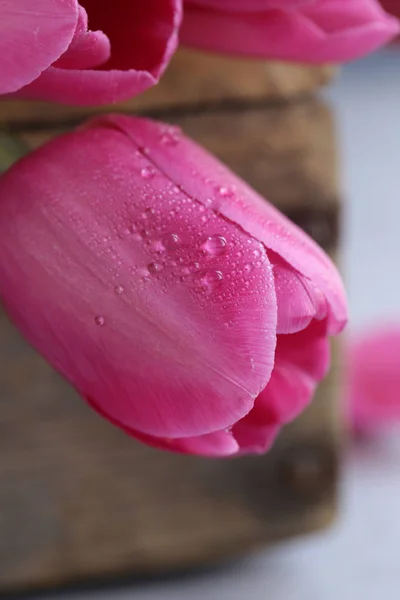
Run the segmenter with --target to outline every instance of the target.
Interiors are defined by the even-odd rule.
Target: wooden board
[[[283,102],[312,94],[332,79],[336,69],[329,66],[308,66],[232,58],[185,49],[181,49],[174,56],[165,74],[158,85],[129,101],[110,106],[100,107],[78,107],[58,105],[41,102],[14,100],[0,100],[0,126],[5,124],[9,128],[27,128],[38,123],[58,123],[62,121],[73,123],[85,116],[101,112],[120,111],[151,112],[164,111],[167,107],[176,110],[200,108],[211,104],[230,103],[238,104],[253,102]]]

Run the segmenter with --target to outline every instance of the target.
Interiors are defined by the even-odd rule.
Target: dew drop
[[[248,273],[252,271],[254,266],[253,267],[253,263],[249,262],[244,265],[244,271]]]
[[[150,179],[154,177],[156,173],[155,169],[153,167],[147,166],[148,167],[143,167],[140,172],[141,176],[145,179]]]
[[[142,218],[146,219],[154,215],[155,213],[155,209],[153,208],[146,208],[142,214]]]
[[[176,146],[179,142],[181,133],[179,128],[175,126],[171,126],[164,129],[161,134],[160,140],[161,144],[171,146]]]
[[[162,271],[163,267],[161,263],[153,262],[149,264],[147,268],[150,274],[156,274]]]
[[[131,234],[131,230],[127,228],[123,228],[121,231],[120,236],[121,238],[125,238],[129,236]]]
[[[173,250],[179,247],[180,243],[180,239],[177,233],[167,233],[163,238],[162,242],[166,249]]]
[[[217,188],[217,191],[221,197],[232,197],[234,194],[236,189],[234,185],[224,185],[226,186],[221,186]]]
[[[190,267],[190,271],[194,273],[198,271],[200,268],[200,264],[198,262],[194,262]]]
[[[124,290],[123,286],[119,285],[116,285],[114,289],[115,294],[119,295],[123,294]]]
[[[210,291],[215,289],[221,284],[223,279],[223,275],[221,271],[217,270],[211,270],[202,275],[201,281],[204,286]]]
[[[255,249],[253,252],[253,254],[256,258],[260,257],[261,253],[259,250]]]
[[[94,319],[96,325],[100,326],[104,326],[105,322],[105,318],[102,316],[100,315],[96,315]]]
[[[152,245],[152,250],[158,254],[163,254],[161,253],[165,252],[165,247],[161,240],[155,240]]]
[[[227,241],[223,236],[219,235],[212,235],[207,238],[203,244],[203,247],[206,252],[214,256],[218,256],[222,255],[226,252],[227,248]]]

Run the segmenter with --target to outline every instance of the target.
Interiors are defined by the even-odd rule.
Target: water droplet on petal
[[[248,273],[252,271],[254,267],[253,263],[249,262],[244,265],[244,271]]]
[[[207,238],[203,244],[203,247],[206,252],[214,256],[218,256],[222,255],[226,252],[227,248],[227,241],[223,236],[219,235],[212,235]]]
[[[118,295],[119,295],[123,294],[124,290],[123,286],[119,285],[116,285],[114,289],[114,292]]]
[[[255,249],[253,252],[253,255],[256,257],[260,257],[261,253],[259,250]]]
[[[146,166],[148,167],[143,167],[140,172],[141,176],[145,179],[149,179],[153,178],[156,174],[156,172],[154,168],[150,166]]]
[[[201,278],[202,283],[210,292],[216,288],[221,284],[223,279],[223,275],[221,271],[217,270],[210,270],[205,273]]]
[[[120,237],[122,238],[126,238],[127,237],[131,234],[131,230],[128,228],[123,228],[120,233]]]
[[[153,251],[154,251],[158,254],[163,254],[161,253],[165,252],[165,247],[161,240],[157,240],[153,242],[152,247]]]
[[[179,128],[175,126],[171,126],[164,129],[161,134],[160,140],[163,145],[175,146],[179,143],[180,139],[181,133]]]
[[[150,207],[145,209],[141,216],[142,216],[142,218],[146,219],[154,215],[155,213],[155,209]]]
[[[156,274],[163,270],[163,266],[161,263],[153,262],[149,264],[147,268],[150,274]]]
[[[100,326],[104,326],[105,322],[105,318],[102,316],[100,315],[96,315],[94,319],[96,325]]]
[[[236,188],[234,185],[224,185],[226,186],[221,186],[217,188],[217,191],[221,197],[231,197],[234,195]]]
[[[164,246],[168,249],[173,250],[179,247],[180,243],[180,239],[177,233],[169,233],[164,236],[162,241]]]

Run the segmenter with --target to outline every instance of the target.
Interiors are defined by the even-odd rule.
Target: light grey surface
[[[67,600],[202,600],[347,600],[400,600],[400,430],[372,444],[354,447],[348,453],[344,471],[341,516],[335,527],[319,535],[283,544],[272,551],[259,554],[232,569],[184,581],[70,595]],[[400,238],[398,234],[400,219],[400,50],[399,54],[385,52],[348,67],[328,94],[336,106],[343,153],[344,186],[348,198],[345,243],[345,270],[350,299],[351,316],[354,328],[400,315]]]

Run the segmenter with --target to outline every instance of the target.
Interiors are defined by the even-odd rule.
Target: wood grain
[[[284,102],[311,94],[331,80],[335,73],[335,69],[328,66],[308,66],[250,60],[232,58],[185,49],[181,49],[174,56],[165,74],[158,85],[130,101],[103,107],[77,107],[11,99],[0,101],[0,124],[15,129],[27,128],[38,121],[42,123],[59,123],[63,121],[72,123],[95,113],[115,111],[156,112],[164,112],[166,108],[181,110],[187,108],[191,110],[211,104],[230,103],[236,104],[254,102]]]

